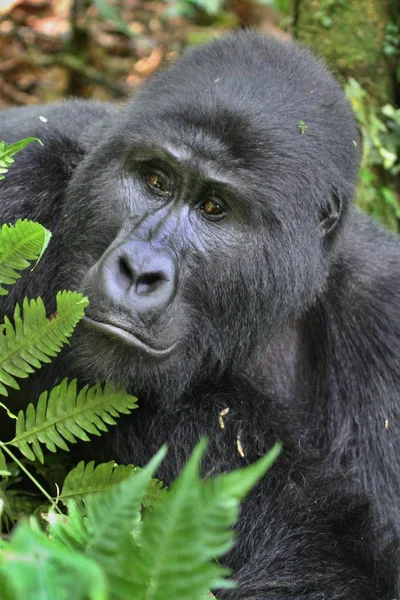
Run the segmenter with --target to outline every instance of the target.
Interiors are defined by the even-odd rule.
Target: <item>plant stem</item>
[[[35,478],[26,468],[23,464],[12,452],[5,443],[0,441],[0,446],[18,466],[27,476],[34,484],[46,498],[51,504],[52,508],[53,508],[62,515],[61,511],[55,503],[54,499],[50,495],[41,485]]]

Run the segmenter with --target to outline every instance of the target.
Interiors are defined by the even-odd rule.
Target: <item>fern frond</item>
[[[157,504],[164,496],[168,491],[168,487],[164,486],[163,482],[153,477],[150,482],[147,490],[145,495],[142,500],[142,504],[145,509],[153,510]]]
[[[50,512],[49,517],[49,528],[51,536],[56,543],[60,542],[70,548],[82,550],[114,574],[118,572],[120,561],[124,562],[129,556],[122,552],[125,547],[130,547],[134,543],[131,533],[137,523],[143,497],[148,487],[155,470],[165,455],[166,449],[162,448],[145,468],[139,470],[134,474],[116,484],[108,490],[98,494],[92,494],[87,500],[85,518],[81,513],[76,502],[72,499],[68,501],[68,517]]]
[[[202,441],[196,448],[177,481],[172,485],[168,493],[156,505],[153,512],[144,515],[141,529],[126,566],[134,563],[135,569],[127,576],[132,583],[131,588],[135,593],[132,597],[160,600],[171,597],[175,600],[203,600],[208,589],[230,587],[232,583],[223,578],[228,571],[222,568],[214,561],[231,548],[234,540],[233,526],[237,520],[239,509],[239,501],[266,472],[279,451],[278,444],[269,454],[250,466],[230,474],[218,476],[214,479],[203,482],[199,481],[199,465],[206,446]]]
[[[53,537],[61,542],[65,546],[73,550],[80,551],[84,551],[88,541],[89,536],[85,522],[85,517],[75,501],[71,500],[68,503],[68,517],[61,513],[56,512],[53,508],[47,515],[49,529]]]
[[[32,519],[23,521],[15,528],[9,541],[2,547],[0,555],[0,592],[2,600],[45,600],[60,599],[87,600],[109,600],[110,596],[106,580],[102,568],[89,558],[49,539],[41,529],[36,520]]]
[[[281,443],[276,443],[267,455],[250,465],[232,472],[220,474],[213,478],[204,481],[200,494],[200,502],[203,509],[199,515],[199,520],[202,525],[204,552],[210,559],[224,555],[232,547],[233,541],[232,523],[237,521],[239,509],[239,502],[247,495],[250,490],[269,469],[277,458],[281,450]],[[217,582],[213,587],[217,586],[222,582]]]
[[[118,465],[112,461],[95,466],[95,462],[91,461],[86,464],[82,461],[66,475],[59,499],[65,503],[71,499],[78,501],[87,499],[91,494],[108,491],[115,485],[128,478],[135,472],[141,470],[131,465]]]
[[[122,413],[127,414],[133,409],[137,407],[136,398],[128,394],[123,390],[116,390],[107,383],[103,389],[99,383],[89,389],[87,385],[77,393],[76,379],[69,382],[66,378],[61,384],[52,389],[50,393],[44,392],[40,395],[36,408],[31,403],[25,412],[19,411],[16,427],[16,435],[10,443],[15,446],[29,459],[34,460],[36,456],[42,463],[44,459],[41,444],[44,444],[49,451],[55,452],[57,447],[68,451],[68,446],[66,442],[75,443],[79,440],[88,441],[88,434],[100,435],[100,432],[107,431],[107,425],[113,425],[117,422],[113,419]]]
[[[171,487],[170,491],[143,522],[136,548],[133,548],[130,560],[136,566],[131,576],[133,587],[137,593],[137,597],[158,600],[172,597],[176,600],[202,600],[212,584],[228,571],[209,561],[203,546],[204,531],[201,516],[205,507],[201,505],[201,483],[199,477],[199,464],[205,449],[204,441],[197,446],[178,479]]]
[[[91,496],[88,500],[86,526],[90,535],[86,549],[86,553],[101,564],[115,571],[111,561],[112,556],[117,557],[120,553],[123,539],[129,537],[137,522],[143,498],[149,483],[155,471],[165,456],[167,449],[163,446],[143,469],[103,494]]]
[[[49,243],[51,237],[51,233],[38,223],[26,220],[19,220],[13,225],[4,224],[0,230],[0,284],[12,284],[21,277],[20,271],[30,266],[30,261],[38,261]],[[0,285],[0,295],[8,295],[8,290]]]
[[[20,389],[15,377],[25,378],[43,363],[51,362],[51,358],[56,356],[71,335],[76,325],[83,316],[85,308],[88,304],[88,300],[81,293],[64,291],[57,294],[57,313],[48,319],[42,299],[33,300],[23,299],[23,319],[19,305],[16,305],[14,313],[14,326],[6,316],[0,330],[0,394],[5,396],[9,395],[5,386]]]
[[[8,144],[4,141],[0,141],[0,180],[4,178],[4,174],[8,172],[8,168],[15,162],[12,156],[21,150],[27,145],[35,141],[44,146],[40,139],[32,137],[30,137],[19,141],[12,144]]]
[[[0,478],[2,477],[6,477],[10,475],[10,473],[7,467],[6,461],[3,453],[1,449],[0,450]]]
[[[132,465],[118,465],[113,461],[96,465],[93,460],[86,465],[82,460],[77,466],[68,473],[64,481],[61,493],[57,498],[65,503],[72,499],[78,502],[85,501],[93,494],[107,491],[114,487],[121,482],[139,473],[141,469]],[[143,507],[152,508],[166,490],[158,479],[151,479],[145,496],[142,500]]]

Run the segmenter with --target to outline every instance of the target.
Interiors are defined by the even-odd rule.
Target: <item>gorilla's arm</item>
[[[309,408],[307,422],[315,442],[330,458],[332,471],[342,474],[350,488],[356,489],[359,483],[367,493],[376,498],[385,522],[390,521],[400,527],[400,455],[398,450],[400,445],[400,251],[399,238],[388,233],[366,216],[354,209],[344,233],[341,246],[331,272],[327,288],[301,323],[301,335],[303,347],[303,381],[307,382],[305,392]]]
[[[398,451],[400,444],[400,244],[399,236],[391,234],[358,210],[352,208],[342,233],[339,247],[329,273],[327,284],[315,303],[302,318],[276,332],[267,349],[258,372],[253,367],[252,376],[260,388],[284,398],[292,398],[296,406],[303,398],[304,414],[304,425],[314,446],[328,459],[330,471],[343,477],[349,489],[362,489],[375,499],[384,524],[388,522],[396,525],[400,534],[400,455]]]

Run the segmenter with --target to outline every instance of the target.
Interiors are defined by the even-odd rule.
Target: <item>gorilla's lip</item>
[[[135,335],[118,325],[94,320],[84,315],[83,322],[84,324],[110,337],[118,338],[119,341],[121,341],[142,351],[148,355],[157,358],[164,358],[170,355],[176,347],[176,342],[166,348],[158,348],[151,346]]]

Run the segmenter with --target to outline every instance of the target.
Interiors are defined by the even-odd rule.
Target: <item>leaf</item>
[[[68,515],[59,514],[52,510],[48,513],[47,518],[49,525],[49,532],[53,538],[62,545],[66,546],[72,550],[81,551],[85,552],[85,548],[88,538],[88,534],[83,515],[79,509],[76,502],[72,500],[68,502]]]
[[[10,541],[0,548],[0,588],[2,592],[2,600],[28,599],[33,600],[62,600],[67,597],[76,600],[107,600],[108,596],[106,579],[100,566],[91,559],[64,546],[48,539],[33,519],[29,522],[22,522],[15,530]]]
[[[232,472],[221,474],[204,482],[201,492],[201,505],[205,507],[199,516],[204,533],[203,545],[205,556],[208,560],[212,558],[224,555],[233,546],[234,535],[230,527],[238,519],[239,503],[270,468],[278,456],[281,450],[281,443],[276,443],[266,456],[254,463],[244,468],[238,469]],[[225,583],[221,581],[209,587],[220,587]]]
[[[2,141],[0,143],[0,180],[5,178],[1,173],[5,174],[8,170],[8,168],[14,161],[11,157],[15,154],[23,149],[27,145],[35,141],[44,146],[40,139],[32,137],[29,137],[11,144],[8,144]]]
[[[110,21],[114,26],[117,30],[131,38],[135,35],[133,31],[125,22],[121,17],[118,10],[114,6],[110,5],[109,0],[93,0],[94,3],[99,13],[102,18]]]
[[[11,156],[19,152],[26,146],[34,141],[38,142],[42,146],[44,145],[39,138],[29,137],[11,144],[8,144],[4,142],[1,142],[0,151],[0,158],[3,159]]]
[[[205,449],[204,441],[196,447],[191,458],[165,498],[157,504],[151,516],[144,519],[136,553],[131,559],[136,568],[131,575],[138,593],[137,598],[149,600],[159,600],[170,597],[176,600],[202,600],[213,582],[220,580],[222,574],[228,573],[216,564],[204,559],[202,511],[206,507],[201,505],[201,484],[199,478],[199,464]]]
[[[11,475],[10,471],[8,470],[5,458],[3,453],[1,449],[0,450],[0,477],[7,477]]]
[[[112,558],[117,556],[120,552],[119,540],[133,529],[147,488],[153,474],[165,456],[166,448],[162,447],[146,466],[134,475],[100,495],[91,496],[87,502],[87,517],[86,524],[89,534],[89,541],[86,550],[87,554],[103,564],[106,569],[112,567],[113,572]]]
[[[199,481],[199,465],[206,444],[200,443],[178,479],[167,494],[157,503],[152,513],[144,516],[141,530],[128,562],[136,566],[130,576],[135,600],[162,600],[166,598],[177,600],[203,600],[208,590],[213,588],[232,587],[233,583],[223,578],[228,572],[214,561],[231,548],[234,541],[234,534],[232,528],[238,517],[239,501],[264,474],[278,453],[278,447],[256,463],[235,473],[230,473],[205,482]]]
[[[102,565],[105,571],[109,575],[108,579],[114,581],[117,587],[126,589],[126,585],[118,576],[120,563],[124,564],[129,554],[124,551],[135,543],[131,534],[138,522],[142,500],[154,472],[165,455],[166,449],[162,448],[144,469],[138,471],[106,491],[94,494],[87,498],[86,506],[87,510],[85,519],[80,512],[76,503],[73,499],[68,501],[68,516],[60,515],[53,512],[49,513],[49,533],[55,541],[72,549],[82,551]],[[118,593],[112,585],[113,597],[119,597]],[[132,597],[125,594],[122,598]],[[130,562],[129,571],[133,568]]]
[[[214,478],[207,481],[206,486],[210,484],[218,489],[217,494],[227,494],[236,500],[241,501],[255,485],[258,481],[270,468],[276,460],[280,453],[283,445],[278,441],[265,456],[248,466],[231,472],[218,475]]]
[[[13,284],[21,275],[18,271],[25,269],[30,266],[30,261],[38,261],[47,247],[51,237],[51,233],[38,223],[26,220],[18,220],[15,225],[10,225],[4,224],[0,230],[0,284]],[[0,285],[0,295],[8,295],[8,290]]]
[[[2,408],[6,411],[9,418],[17,420],[17,416],[13,413],[11,411],[4,403],[0,402],[0,408]]]
[[[149,510],[153,510],[155,506],[160,500],[168,491],[168,487],[164,486],[163,482],[155,478],[152,478],[149,483],[149,485],[145,495],[143,498],[142,503],[144,508]]]
[[[86,464],[82,460],[77,466],[68,473],[65,479],[61,493],[57,498],[65,503],[72,499],[78,502],[86,502],[89,497],[94,494],[108,491],[123,481],[141,472],[141,469],[130,465],[118,465],[113,461],[97,465],[92,461]],[[153,508],[163,493],[166,493],[166,489],[162,487],[162,483],[156,479],[150,479],[146,493],[142,500],[142,504],[147,508]]]
[[[16,435],[10,443],[15,446],[28,458],[34,460],[36,456],[42,463],[44,459],[41,444],[44,444],[49,451],[55,452],[57,447],[65,450],[69,450],[66,442],[73,443],[79,440],[88,441],[88,434],[100,435],[100,432],[107,431],[107,425],[114,425],[116,417],[121,413],[128,414],[133,409],[137,407],[136,398],[128,394],[123,390],[116,390],[107,383],[103,389],[100,383],[90,388],[86,386],[77,393],[76,379],[69,382],[65,378],[61,384],[52,389],[50,393],[44,392],[40,395],[36,408],[31,403],[25,412],[19,411],[16,427]]]
[[[64,291],[57,294],[57,313],[52,317],[47,319],[44,305],[41,299],[33,300],[23,299],[23,319],[19,305],[16,305],[14,313],[14,326],[6,316],[0,330],[0,394],[5,396],[9,395],[5,385],[19,390],[19,386],[15,378],[25,378],[43,363],[51,363],[51,358],[56,356],[73,332],[76,325],[83,316],[85,308],[88,304],[88,300],[81,293]]]
[[[134,473],[135,469],[132,465],[118,465],[113,461],[100,464],[95,467],[95,461],[90,461],[87,465],[82,460],[78,465],[67,474],[63,486],[59,499],[65,503],[70,499],[79,500],[86,499],[91,494],[108,491],[115,485],[128,478]]]

